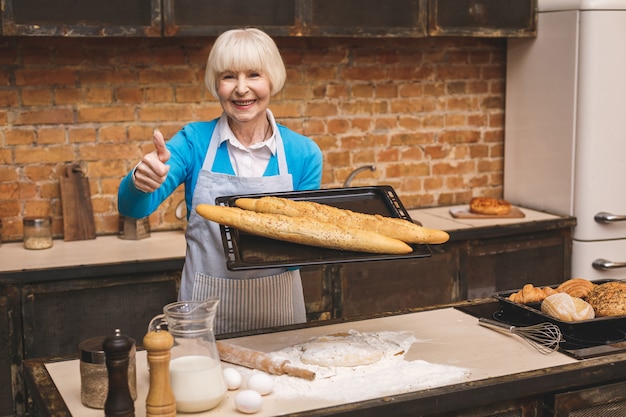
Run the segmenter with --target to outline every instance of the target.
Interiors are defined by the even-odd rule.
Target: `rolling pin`
[[[286,375],[312,380],[316,377],[315,373],[309,370],[293,366],[289,360],[276,359],[269,354],[234,345],[217,340],[216,344],[222,361],[242,366],[253,369],[261,370],[276,375]]]

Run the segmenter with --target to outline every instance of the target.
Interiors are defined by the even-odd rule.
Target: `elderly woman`
[[[258,29],[248,28],[227,31],[218,37],[208,57],[205,80],[207,88],[219,101],[223,110],[221,117],[212,121],[189,123],[166,143],[159,131],[155,130],[153,138],[155,150],[147,154],[121,182],[118,195],[119,212],[125,216],[140,218],[151,214],[180,184],[184,183],[188,217],[186,233],[187,248],[179,300],[202,300],[215,295],[221,300],[215,323],[215,333],[224,333],[306,322],[302,285],[299,271],[275,268],[246,271],[228,271],[218,224],[202,219],[194,210],[198,204],[213,204],[218,196],[319,189],[321,184],[322,155],[318,146],[311,140],[277,123],[269,108],[270,98],[282,89],[286,78],[286,69],[276,45],[268,35]]]

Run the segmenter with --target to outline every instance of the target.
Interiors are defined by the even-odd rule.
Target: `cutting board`
[[[96,238],[94,218],[88,178],[85,177],[80,165],[73,163],[67,165],[63,174],[60,179],[60,183],[64,229],[64,241],[88,240]]]
[[[455,218],[476,219],[486,219],[509,218],[524,218],[525,214],[517,207],[512,207],[508,214],[500,215],[495,215],[479,214],[470,212],[469,206],[464,207],[454,207],[449,210],[450,214]]]

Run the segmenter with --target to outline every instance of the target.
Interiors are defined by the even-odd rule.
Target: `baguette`
[[[425,228],[407,220],[355,212],[319,203],[304,201],[297,201],[276,197],[262,197],[260,198],[237,198],[234,204],[238,207],[257,212],[278,214],[296,217],[314,218],[323,222],[346,226],[351,228],[371,231],[409,243],[421,243],[438,244],[447,242],[450,236],[444,231]]]
[[[279,240],[308,245],[334,249],[384,254],[404,254],[411,253],[413,249],[404,242],[377,233],[350,228],[313,219],[255,212],[233,207],[218,206],[206,204],[199,204],[196,208],[197,213],[204,218],[248,233]]]

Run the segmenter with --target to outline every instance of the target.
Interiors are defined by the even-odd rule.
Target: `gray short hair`
[[[210,52],[207,62],[205,77],[205,83],[209,91],[217,98],[217,82],[220,74],[228,70],[237,71],[258,70],[268,76],[271,86],[271,95],[277,94],[283,87],[286,79],[286,69],[278,48],[272,38],[264,32],[255,28],[232,29],[223,33],[217,38]]]

